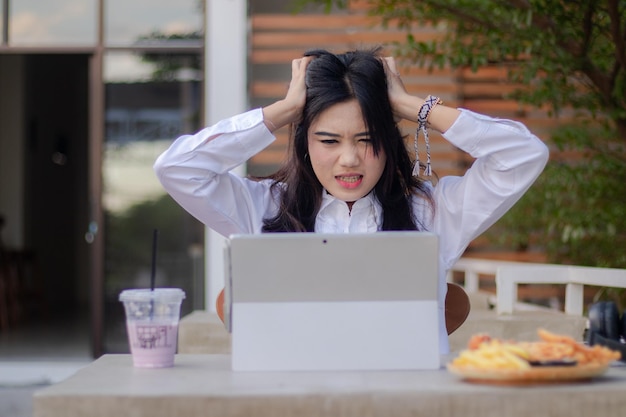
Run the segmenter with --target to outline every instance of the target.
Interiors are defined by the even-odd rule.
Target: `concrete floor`
[[[63,317],[38,322],[31,320],[5,332],[0,332],[0,417],[29,417],[33,416],[32,396],[35,391],[51,384],[61,381],[92,361],[89,339],[88,321],[77,316]]]

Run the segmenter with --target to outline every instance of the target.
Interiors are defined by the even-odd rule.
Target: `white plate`
[[[589,380],[605,373],[609,367],[609,363],[591,363],[591,364],[572,366],[538,366],[527,369],[483,369],[468,367],[461,367],[448,364],[447,369],[452,373],[461,377],[468,382],[491,384],[520,385],[554,383],[562,383]]]

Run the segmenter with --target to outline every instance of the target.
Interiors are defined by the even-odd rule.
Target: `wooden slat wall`
[[[366,14],[367,2],[353,1],[349,10],[340,14],[259,14],[251,16],[251,39],[250,62],[251,66],[250,91],[252,105],[263,105],[283,97],[286,91],[290,75],[289,62],[310,48],[322,48],[337,52],[358,48],[364,48],[381,45],[389,51],[393,50],[392,43],[405,41],[406,33],[391,25],[385,29],[375,24],[376,20]],[[513,100],[504,97],[516,87],[506,82],[506,68],[496,66],[484,68],[475,73],[468,69],[456,71],[448,69],[430,71],[407,64],[401,70],[404,82],[410,92],[424,96],[428,94],[438,95],[449,105],[462,107],[494,116],[520,120],[545,141],[558,123],[543,110],[535,110],[521,106]],[[431,148],[435,172],[440,176],[461,174],[472,160],[447,143],[440,135],[433,132]],[[287,146],[287,131],[284,129],[278,133],[278,139],[276,143],[250,161],[249,170],[253,173],[267,173],[273,171],[284,158]],[[412,33],[417,40],[431,40],[443,35],[440,31],[428,25]],[[408,137],[412,137],[416,126],[413,122],[403,122],[402,127]]]
[[[284,97],[289,80],[289,65],[292,59],[302,56],[303,52],[312,48],[322,48],[337,52],[360,48],[382,46],[391,51],[391,44],[405,40],[407,34],[393,27],[384,28],[375,25],[375,20],[367,15],[364,9],[357,4],[347,12],[332,15],[320,14],[293,15],[289,14],[259,14],[251,16],[251,44],[250,59],[252,68],[250,88],[251,100],[253,104],[261,105]],[[457,74],[450,70],[436,70],[432,72],[422,69],[407,66],[400,69],[403,79],[408,90],[416,94],[426,95],[430,94],[439,95],[447,104],[458,105],[458,91]],[[436,133],[431,134],[431,153],[436,173],[440,176],[460,173],[467,164],[465,156]],[[270,147],[250,160],[249,171],[254,174],[271,172],[284,158],[288,145],[287,128],[278,132],[278,140]],[[441,32],[428,25],[413,35],[422,40],[431,40],[441,36]],[[404,122],[401,127],[408,138],[412,138],[416,127],[416,123]],[[276,76],[279,71],[283,76]]]
[[[250,17],[251,39],[250,61],[252,69],[250,83],[251,102],[255,105],[262,105],[283,97],[289,81],[289,64],[292,59],[301,56],[304,51],[311,48],[323,48],[338,52],[356,48],[383,45],[391,52],[393,42],[405,41],[406,33],[390,24],[386,29],[376,24],[376,18],[367,15],[368,2],[363,0],[352,0],[347,11],[336,12],[332,14],[257,14]],[[405,65],[401,71],[405,83],[410,92],[424,96],[428,94],[438,95],[449,105],[462,107],[489,115],[520,120],[539,136],[547,141],[552,129],[567,121],[567,116],[558,120],[548,117],[546,110],[535,110],[521,106],[513,100],[504,97],[516,87],[506,82],[506,68],[496,66],[483,68],[476,72],[469,70],[454,71],[447,69],[430,71]],[[432,152],[435,170],[439,176],[462,173],[471,161],[436,134],[432,134]],[[267,173],[275,169],[284,157],[287,144],[287,131],[279,132],[279,140],[271,147],[253,159],[250,164],[250,171]],[[429,24],[412,33],[417,40],[432,40],[444,34]],[[415,124],[406,122],[402,126],[408,137],[413,135]],[[258,72],[253,68],[262,68]]]

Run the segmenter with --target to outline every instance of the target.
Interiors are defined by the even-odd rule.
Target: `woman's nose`
[[[358,147],[350,145],[343,148],[340,157],[340,161],[341,165],[346,166],[354,166],[358,165],[360,159],[359,154]]]

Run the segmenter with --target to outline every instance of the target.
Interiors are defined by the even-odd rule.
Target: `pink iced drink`
[[[170,367],[174,365],[174,360],[177,344],[178,325],[170,322],[148,321],[127,321],[127,330],[134,367],[146,367],[150,368],[163,367]]]
[[[178,326],[181,303],[185,296],[184,290],[176,288],[156,288],[154,289],[130,289],[122,291],[118,299],[123,302],[126,314],[128,338],[133,361],[135,367],[156,368],[173,366],[177,343]]]

